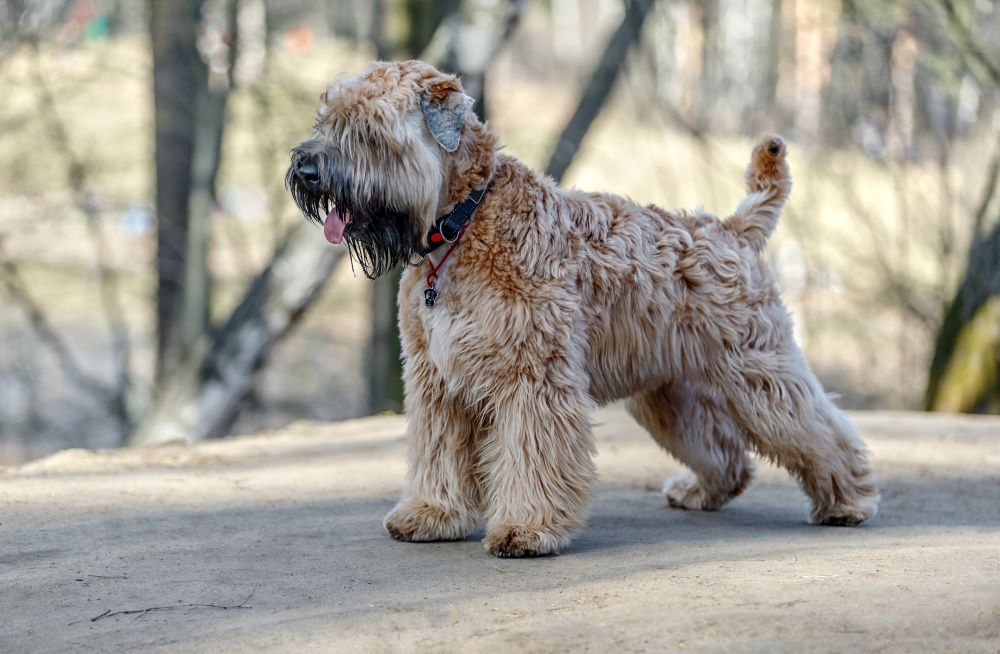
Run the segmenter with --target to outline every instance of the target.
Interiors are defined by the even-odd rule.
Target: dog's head
[[[423,238],[448,198],[458,159],[470,157],[469,146],[463,142],[463,129],[470,125],[481,131],[482,126],[471,111],[473,100],[464,94],[459,80],[419,61],[370,63],[358,76],[338,78],[321,97],[312,137],[293,147],[285,182],[294,200],[306,217],[323,225],[326,238],[335,244],[344,241],[369,278],[375,278],[414,258]]]

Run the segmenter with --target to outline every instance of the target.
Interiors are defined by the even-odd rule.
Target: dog
[[[590,417],[593,407],[624,399],[634,419],[689,470],[665,482],[664,493],[671,506],[694,510],[717,510],[745,489],[753,476],[752,452],[786,467],[809,497],[812,523],[854,526],[875,515],[880,497],[864,446],[855,429],[824,392],[793,339],[791,319],[761,255],[792,187],[783,140],[768,135],[754,147],[745,178],[748,193],[731,216],[721,219],[703,211],[669,211],[614,195],[565,189],[499,150],[497,139],[475,115],[458,79],[420,61],[371,63],[357,76],[338,78],[321,97],[312,137],[293,147],[285,184],[304,216],[322,224],[328,241],[345,244],[366,275],[375,278],[403,265],[398,301],[408,425],[408,469],[403,497],[383,522],[392,538],[414,542],[464,539],[485,520],[484,548],[497,557],[531,557],[559,552],[583,524],[596,475]]]

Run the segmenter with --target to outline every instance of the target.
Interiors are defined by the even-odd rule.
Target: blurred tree
[[[156,378],[159,383],[187,356],[209,326],[211,288],[208,266],[211,215],[215,201],[215,184],[221,158],[227,100],[231,84],[230,73],[235,54],[236,0],[207,3],[203,0],[150,0],[150,27],[153,51],[157,232],[157,355]],[[221,14],[220,24],[208,24],[203,13],[210,5]]]
[[[1000,412],[1000,208],[996,209],[994,221],[987,220],[1000,184],[1000,138],[997,137],[981,197],[973,213],[972,243],[964,276],[946,312],[936,339],[924,401],[927,410]],[[970,23],[953,0],[942,0],[941,4],[957,47],[971,72],[984,88],[1000,89],[1000,66],[996,53],[988,53],[977,41]]]
[[[225,435],[254,387],[257,375],[275,344],[289,332],[312,304],[344,253],[344,248],[332,248],[303,220],[288,231],[265,270],[255,278],[236,307],[222,326],[212,334],[203,335],[192,351],[164,383],[153,405],[128,442],[129,446],[177,440],[198,441],[209,437]]]
[[[1000,178],[1000,138],[993,159],[988,171],[986,185],[975,216],[976,228],[964,276],[946,312],[936,339],[924,402],[927,410],[973,412],[1000,412],[1000,210],[989,233],[982,234],[982,227]]]
[[[724,73],[720,27],[720,9],[718,0],[702,0],[695,4],[699,19],[698,25],[701,39],[700,57],[700,70],[696,116],[696,125],[699,132],[705,132],[711,123],[718,100],[723,94],[722,88]]]
[[[823,90],[822,116],[823,136],[827,143],[851,142],[852,132],[864,134],[862,145],[870,156],[880,157],[885,155],[886,130],[889,113],[891,63],[890,59],[892,44],[899,25],[898,19],[892,15],[892,8],[885,5],[844,0],[839,18],[836,41],[830,64],[830,78]]]
[[[211,278],[208,265],[212,216],[216,201],[216,182],[220,165],[227,107],[238,40],[236,14],[237,0],[221,0],[213,7],[216,12],[213,21],[208,20],[204,10],[198,30],[200,36],[198,45],[205,75],[199,77],[199,84],[193,105],[194,128],[192,133],[191,182],[188,198],[188,221],[187,244],[185,256],[180,358],[186,357],[210,326],[211,306]]]
[[[157,354],[156,379],[163,379],[179,359],[184,349],[182,339],[188,259],[189,203],[192,184],[192,161],[194,150],[195,115],[192,101],[207,83],[206,71],[197,51],[196,31],[203,0],[150,0],[150,27],[153,51],[157,236]],[[201,311],[198,321],[204,320],[205,313]]]

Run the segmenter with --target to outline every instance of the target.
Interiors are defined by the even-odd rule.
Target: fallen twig
[[[89,619],[92,623],[101,619],[121,615],[133,615],[138,614],[137,618],[147,613],[155,611],[173,610],[187,608],[213,608],[225,610],[236,609],[250,609],[254,607],[246,605],[256,592],[257,585],[255,585],[246,599],[238,605],[226,605],[199,603],[191,603],[166,606],[157,606],[140,609],[116,611],[112,612],[110,609],[101,614]]]

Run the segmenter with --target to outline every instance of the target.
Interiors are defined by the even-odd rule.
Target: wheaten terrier
[[[420,61],[372,63],[357,76],[340,78],[323,93],[312,138],[294,147],[286,182],[303,214],[322,223],[329,242],[345,242],[369,278],[404,264],[398,301],[403,352],[409,447],[408,473],[402,499],[384,520],[385,529],[400,541],[462,540],[485,518],[487,551],[502,557],[536,556],[559,551],[584,522],[595,475],[591,409],[624,398],[631,413],[663,448],[691,469],[665,483],[664,491],[671,506],[714,511],[744,490],[752,476],[751,451],[788,468],[811,500],[810,520],[826,525],[856,525],[875,514],[879,496],[863,445],[854,428],[823,391],[793,339],[791,319],[760,255],[792,187],[781,138],[767,136],[754,148],[746,174],[748,194],[732,215],[722,220],[702,211],[670,211],[610,194],[563,189],[498,149],[496,137],[477,119],[458,79]]]

